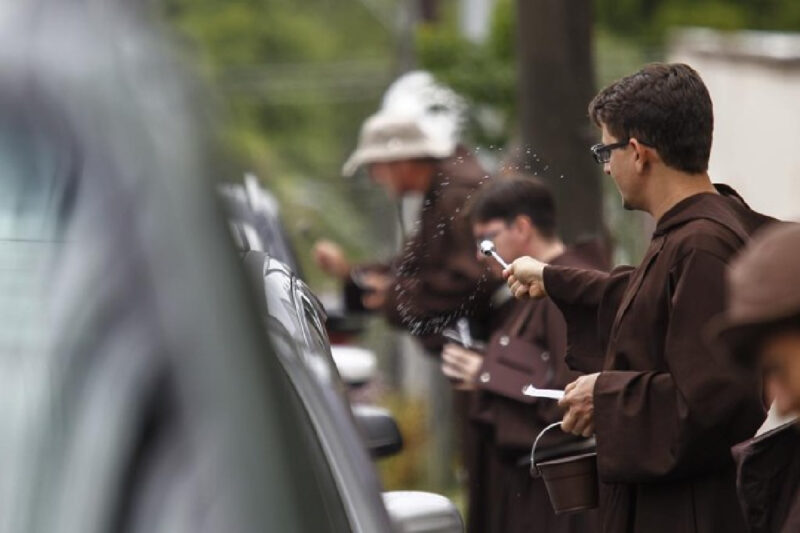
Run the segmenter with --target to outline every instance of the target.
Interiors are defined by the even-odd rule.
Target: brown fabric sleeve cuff
[[[620,482],[621,467],[624,468],[626,446],[620,446],[619,437],[615,435],[614,415],[619,408],[618,402],[619,394],[625,387],[630,379],[629,373],[623,372],[610,371],[600,373],[595,383],[593,398],[594,408],[594,420],[599,478],[605,482]]]
[[[542,274],[542,280],[545,291],[549,297],[555,301],[559,299],[559,296],[563,288],[564,283],[562,278],[563,274],[562,267],[555,265],[548,265],[544,267]]]
[[[563,266],[549,265],[543,270],[543,282],[548,295],[561,312],[567,324],[567,354],[565,360],[568,367],[573,370],[585,373],[590,373],[598,371],[602,368],[603,357],[603,347],[600,341],[597,328],[598,312],[598,305],[584,305],[580,300],[580,289],[584,285],[577,280],[582,270]]]
[[[577,297],[575,290],[576,284],[571,282],[575,274],[576,269],[564,266],[552,265],[548,265],[544,267],[542,277],[545,290],[548,296],[558,304],[563,303],[574,304]]]

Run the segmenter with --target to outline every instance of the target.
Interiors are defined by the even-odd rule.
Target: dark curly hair
[[[589,117],[599,127],[604,124],[609,132],[621,141],[634,137],[641,142],[655,148],[667,166],[689,173],[699,173],[707,170],[713,135],[713,107],[707,88],[696,71],[687,65],[654,63],[629,76],[620,79],[599,92],[589,104]]]

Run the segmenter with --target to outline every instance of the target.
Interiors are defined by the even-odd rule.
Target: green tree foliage
[[[344,159],[354,147],[361,121],[378,107],[380,95],[393,78],[394,35],[372,8],[393,9],[393,0],[171,0],[164,0],[162,7],[168,21],[177,28],[194,59],[199,58],[227,121],[222,136],[234,165],[220,179],[237,181],[244,170],[253,171],[278,195],[302,260],[309,267],[306,252],[313,238],[328,237],[348,243],[355,253],[375,240],[365,197],[374,198],[370,188],[341,178],[340,171]]]
[[[306,173],[334,173],[347,149],[343,131],[352,132],[363,114],[373,108],[383,88],[391,76],[391,36],[360,3],[313,0],[298,2],[286,0],[166,0],[166,13],[203,59],[207,70],[233,112],[234,128],[238,131],[266,138],[272,165],[279,169],[297,169]],[[242,148],[252,149],[253,138],[245,136]]]
[[[503,144],[515,129],[516,104],[516,37],[515,0],[496,0],[488,42],[479,44],[468,41],[459,31],[456,24],[459,2],[455,0],[441,0],[443,18],[438,24],[421,26],[417,32],[416,47],[421,66],[434,72],[439,78],[470,98],[474,106],[472,135],[479,144]],[[595,0],[595,14],[598,25],[597,54],[597,68],[600,85],[624,74],[644,61],[656,59],[668,29],[675,26],[703,26],[725,30],[752,29],[800,31],[800,0]],[[639,64],[630,59],[640,57]]]
[[[222,135],[235,166],[222,170],[220,179],[236,179],[243,170],[254,170],[280,197],[296,224],[289,226],[294,236],[325,236],[348,242],[353,251],[368,254],[386,233],[376,236],[371,218],[381,212],[380,195],[367,186],[338,178],[342,162],[354,146],[361,121],[376,109],[381,93],[395,76],[397,12],[402,0],[162,0],[162,9],[201,62],[228,120]],[[475,144],[505,146],[517,128],[515,2],[524,0],[495,0],[489,40],[479,45],[463,38],[455,24],[459,0],[440,0],[441,22],[417,28],[415,45],[419,66],[427,68],[471,100],[473,113],[470,131]],[[632,70],[645,61],[656,59],[667,28],[673,25],[700,25],[727,29],[750,28],[800,31],[800,0],[595,0],[595,15],[599,25],[596,51],[599,86]],[[297,243],[301,252],[311,239]]]
[[[510,131],[514,130],[517,103],[516,92],[516,65],[513,13],[514,9],[513,0],[498,0],[492,15],[489,39],[484,43],[474,43],[466,39],[460,32],[455,23],[454,11],[457,7],[457,2],[448,2],[443,22],[435,25],[423,25],[417,30],[416,47],[420,66],[434,72],[438,79],[454,88],[458,92],[468,98],[471,104],[471,123],[469,134],[474,142],[480,145],[506,145]]]
[[[598,23],[610,32],[629,36],[649,42],[657,42],[664,38],[667,30],[673,26],[701,26],[725,30],[751,29],[764,30],[800,31],[800,3],[795,0],[596,0],[596,13]]]

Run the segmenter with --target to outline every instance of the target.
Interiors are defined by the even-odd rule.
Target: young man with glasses
[[[519,298],[548,296],[563,312],[568,324],[570,367],[588,374],[569,384],[560,403],[565,412],[561,429],[570,433],[596,436],[603,526],[605,532],[679,533],[684,532],[742,532],[747,530],[737,502],[730,446],[752,435],[764,417],[758,377],[744,374],[736,364],[709,351],[701,334],[708,320],[723,309],[725,300],[724,275],[729,261],[754,231],[772,219],[751,210],[731,188],[712,184],[707,171],[713,128],[712,102],[703,81],[691,67],[681,64],[652,64],[602,90],[589,105],[589,115],[602,132],[602,144],[592,147],[592,153],[615,182],[626,208],[646,211],[658,221],[648,251],[639,267],[622,266],[606,273],[547,264],[529,257],[517,259],[506,272],[512,292]]]
[[[471,417],[476,433],[474,464],[468,465],[470,477],[468,532],[481,533],[509,533],[534,531],[544,533],[591,533],[598,530],[595,513],[575,515],[555,515],[542,480],[530,478],[529,469],[531,445],[540,431],[561,418],[557,403],[551,399],[538,400],[521,394],[523,387],[530,384],[540,388],[562,388],[579,375],[569,371],[564,361],[567,340],[565,319],[551,301],[515,300],[509,296],[506,301],[494,308],[489,341],[485,350],[479,351],[453,343],[446,344],[442,352],[442,371],[462,390],[471,391]],[[587,268],[605,266],[594,244],[566,247],[556,233],[556,213],[553,196],[546,186],[536,178],[518,175],[494,179],[480,190],[469,211],[478,257],[499,277],[502,271],[497,261],[480,253],[479,246],[484,239],[492,241],[500,257],[509,260],[528,255],[553,264]],[[543,439],[544,449],[552,453],[555,447],[577,439],[569,435],[553,433]]]

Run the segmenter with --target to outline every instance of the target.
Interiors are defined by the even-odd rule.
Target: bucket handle
[[[546,432],[555,427],[560,427],[562,422],[563,421],[557,421],[546,426],[537,436],[533,444],[531,450],[530,465],[531,474],[535,477],[540,477],[541,473],[536,465],[535,460],[535,453],[538,443],[540,439]]]

